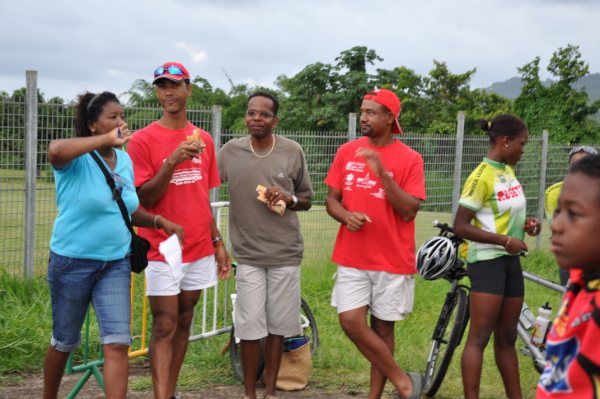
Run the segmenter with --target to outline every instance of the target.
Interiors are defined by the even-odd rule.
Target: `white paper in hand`
[[[159,252],[164,256],[167,263],[173,268],[180,269],[182,264],[182,250],[177,236],[174,234],[167,239],[159,244]]]

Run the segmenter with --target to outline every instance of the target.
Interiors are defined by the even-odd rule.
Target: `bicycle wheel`
[[[429,397],[433,397],[437,392],[441,385],[446,374],[456,348],[460,343],[463,334],[468,320],[468,290],[459,286],[454,294],[449,293],[447,297],[437,322],[432,339],[432,345],[425,372],[425,384],[423,392]]]
[[[304,335],[308,336],[310,340],[310,344],[311,354],[314,355],[319,345],[319,337],[317,324],[315,319],[309,306],[305,300],[301,298],[301,308],[300,319],[303,330]]]
[[[244,376],[241,359],[241,345],[240,341],[235,338],[234,327],[232,326],[230,337],[230,345],[229,349],[230,355],[230,360],[235,377],[241,382],[243,383],[244,379]],[[264,341],[262,338],[260,341],[260,351],[259,362],[256,379],[257,380],[260,378],[264,370],[265,365],[264,362]]]

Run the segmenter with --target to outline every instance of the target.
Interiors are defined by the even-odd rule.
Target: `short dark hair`
[[[78,102],[75,108],[75,121],[76,135],[79,137],[85,137],[93,135],[89,128],[89,125],[97,121],[102,113],[104,107],[106,103],[111,102],[120,103],[116,95],[111,92],[106,91],[101,93],[96,94],[88,92],[82,94],[78,96]]]
[[[500,136],[507,136],[511,139],[515,138],[522,132],[527,130],[527,127],[521,119],[515,116],[508,114],[501,114],[490,120],[480,120],[478,121],[480,128],[487,133],[492,143],[495,143]]]
[[[268,99],[272,101],[273,105],[273,111],[274,115],[277,115],[279,107],[279,103],[276,97],[273,95],[269,93],[261,91],[251,94],[248,98],[248,103],[252,98],[257,97],[263,97]]]
[[[569,173],[581,173],[589,177],[593,178],[598,179],[600,184],[600,155],[590,155],[592,154],[586,156],[574,163],[569,167]]]

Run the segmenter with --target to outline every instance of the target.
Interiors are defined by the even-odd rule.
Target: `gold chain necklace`
[[[251,137],[249,141],[250,145],[250,148],[253,154],[257,157],[261,158],[265,158],[269,156],[272,152],[275,146],[276,138],[277,137],[273,135],[273,142],[271,147],[269,151],[264,155],[260,155],[256,153],[252,145]]]
[[[116,153],[115,152],[113,148],[112,151],[112,157],[105,157],[101,155],[102,158],[108,162],[111,162],[115,160]]]

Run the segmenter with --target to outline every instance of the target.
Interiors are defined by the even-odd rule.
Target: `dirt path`
[[[35,374],[27,376],[18,382],[10,385],[0,386],[0,398],[39,399],[42,393],[43,379],[42,375]],[[213,385],[200,390],[182,391],[183,399],[236,399],[244,397],[242,386]],[[278,392],[278,397],[282,399],[301,398],[332,399],[351,399],[366,398],[352,392],[326,393],[318,389],[309,386],[306,390],[295,392]],[[99,399],[104,398],[103,392],[92,377],[77,397],[79,399]],[[64,376],[59,395],[59,398],[65,398],[82,375],[80,374]],[[127,397],[133,399],[152,398],[152,391],[129,391]],[[131,369],[130,380],[140,376],[146,375],[148,369]],[[260,398],[261,392],[259,388],[258,393]]]

